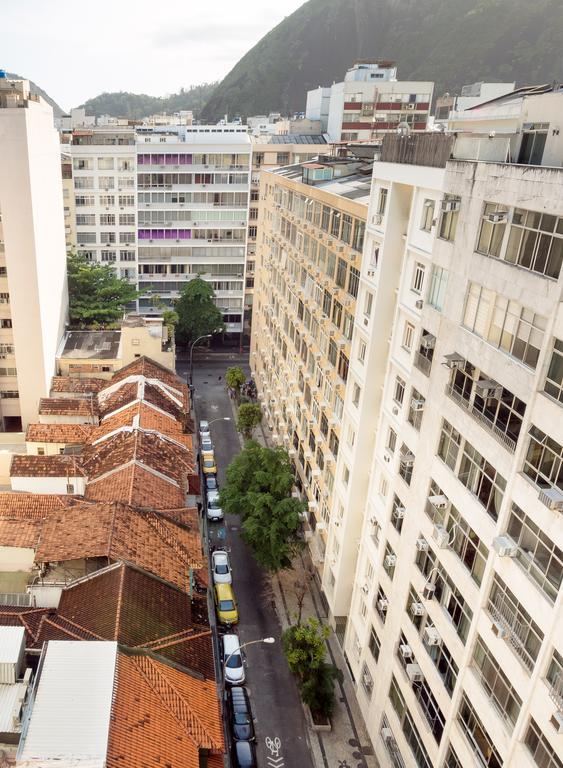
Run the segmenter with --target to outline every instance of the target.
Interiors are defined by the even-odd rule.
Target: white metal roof
[[[15,626],[0,626],[0,664],[17,664],[20,658],[21,648],[24,641],[24,628]]]
[[[18,715],[21,702],[25,695],[27,687],[27,682],[18,682],[14,684],[0,684],[0,733],[19,733],[19,721],[14,721],[14,717]]]
[[[20,744],[17,758],[30,764],[45,765],[47,761],[57,761],[57,765],[68,763],[80,765],[105,765],[117,654],[117,642],[97,642],[49,641],[27,732]]]

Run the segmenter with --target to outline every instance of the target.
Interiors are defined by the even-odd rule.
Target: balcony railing
[[[504,432],[487,416],[482,412],[472,403],[462,396],[458,390],[452,385],[448,383],[445,390],[446,394],[468,413],[478,422],[489,430],[502,445],[510,451],[514,453],[516,446],[516,441]]]
[[[31,594],[26,592],[27,593],[0,593],[0,605],[4,606],[19,607],[28,607],[32,605],[31,598]]]
[[[503,629],[507,636],[507,640],[513,648],[515,652],[530,672],[533,669],[535,661],[526,648],[526,642],[528,631],[524,623],[521,621],[517,612],[508,601],[502,598],[495,598],[494,602],[489,601],[488,609],[494,621]]]
[[[563,712],[563,677],[557,672],[554,679],[551,683],[549,694],[550,698],[556,705],[559,712]]]
[[[388,133],[383,138],[380,161],[387,162],[444,168],[451,156],[454,143],[454,136],[437,133],[426,133],[403,135]]]
[[[427,376],[431,376],[430,375],[432,364],[432,360],[425,356],[420,352],[416,351],[414,355],[414,363],[415,367],[419,369],[423,373]]]

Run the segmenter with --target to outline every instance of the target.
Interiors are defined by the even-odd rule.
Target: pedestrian
[[[221,382],[222,378],[222,376],[219,376],[218,378],[218,382]]]

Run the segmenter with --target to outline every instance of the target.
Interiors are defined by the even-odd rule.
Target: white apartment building
[[[560,768],[563,748],[563,523],[563,173],[560,162],[563,152],[563,92],[521,99],[518,132],[492,135],[482,122],[474,135],[389,135],[383,141],[381,161],[375,164],[341,431],[354,439],[340,442],[322,586],[356,684],[357,698],[381,765],[452,768],[469,767]],[[514,100],[496,104],[499,119]]]
[[[228,333],[239,334],[242,324],[250,178],[250,140],[243,125],[205,126],[144,126],[116,126],[74,130],[71,145],[64,145],[64,150],[72,155],[77,249],[90,260],[115,264],[120,276],[135,282],[141,292],[137,308],[146,314],[178,297],[186,281],[199,274],[213,284],[218,305],[222,311]]]
[[[30,92],[28,80],[11,80],[0,75],[0,431],[19,431],[37,418],[37,408],[40,398],[48,391],[55,368],[56,351],[64,330],[67,312],[65,227],[58,134],[53,126],[53,109],[40,97]]]
[[[406,123],[414,131],[426,131],[434,86],[433,82],[397,81],[397,68],[394,61],[375,59],[357,60],[346,74],[343,82],[332,84],[329,96],[326,88],[320,87],[307,93],[306,117],[315,120],[326,121],[327,130],[330,141],[369,142],[380,139],[387,132],[396,130],[400,123]]]

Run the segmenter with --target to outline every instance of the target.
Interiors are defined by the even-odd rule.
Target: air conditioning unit
[[[428,500],[431,505],[437,509],[443,510],[447,508],[449,504],[449,500],[445,495],[441,494],[442,495],[432,495],[428,497]]]
[[[401,455],[400,464],[404,467],[411,467],[414,465],[415,457],[410,451]]]
[[[435,348],[436,338],[431,334],[427,334],[421,338],[421,347],[425,349],[431,350]]]
[[[416,105],[413,103],[408,103],[405,105],[407,110],[414,110]]]
[[[362,677],[362,682],[366,689],[371,690],[373,686],[373,681],[370,675],[366,673],[364,673]]]
[[[396,555],[391,554],[386,556],[385,555],[384,562],[385,567],[390,568],[395,566],[396,564],[397,559]]]
[[[415,663],[411,664],[406,664],[406,672],[409,679],[412,683],[419,683],[423,681],[423,675],[421,670],[418,664]]]
[[[361,588],[361,589],[364,594],[368,594],[369,592],[369,585],[366,581]]]
[[[440,549],[447,548],[449,544],[450,534],[446,528],[439,524],[435,524],[433,530],[432,537],[437,544]]]
[[[508,215],[508,211],[498,211],[487,214],[484,218],[489,222],[492,223],[498,223],[506,221]]]
[[[397,416],[399,413],[399,408],[397,406],[393,406],[392,411],[393,415]]]
[[[403,519],[405,515],[405,507],[401,506],[396,506],[393,510],[393,516],[397,519]]]
[[[387,599],[385,598],[379,598],[377,602],[377,606],[379,611],[383,613],[384,613],[388,610],[388,606],[389,604]]]
[[[410,611],[412,616],[423,616],[424,614],[424,607],[422,603],[413,601],[410,605]]]
[[[428,551],[429,547],[428,542],[423,538],[418,538],[416,542],[416,547],[418,551]]]
[[[426,626],[423,632],[423,639],[426,645],[431,646],[439,646],[441,643],[441,638],[438,632],[435,627],[431,626]]]
[[[400,654],[404,659],[408,659],[412,658],[413,654],[410,645],[406,644],[400,644],[399,646],[399,650]]]
[[[460,201],[456,199],[444,199],[441,204],[441,208],[443,212],[455,212],[460,210]]]
[[[493,621],[491,628],[494,635],[504,640],[509,634],[507,629],[499,622]]]
[[[515,557],[518,553],[518,546],[509,535],[501,535],[493,538],[492,546],[499,556],[504,557]]]
[[[542,490],[541,490],[538,497],[541,502],[550,509],[556,511],[563,511],[563,491],[557,488],[551,488]]]
[[[465,359],[460,355],[456,353],[451,353],[444,356],[444,360],[442,364],[449,369],[457,369],[462,368],[465,363]]]
[[[421,411],[424,409],[425,401],[422,399],[411,398],[411,409],[414,411]]]
[[[370,525],[374,526],[377,525],[378,521],[376,517],[375,516],[371,516],[369,519],[369,521]]]
[[[415,306],[418,310],[422,310],[423,306],[424,303],[422,299],[419,299],[415,301]]]
[[[425,599],[429,600],[433,598],[435,593],[435,589],[436,589],[434,584],[425,584],[422,595],[424,599]]]
[[[480,380],[475,383],[475,391],[477,395],[486,400],[492,399],[497,400],[501,398],[503,386],[492,380]]]
[[[551,718],[550,723],[554,728],[559,735],[563,733],[563,712],[555,712]]]

